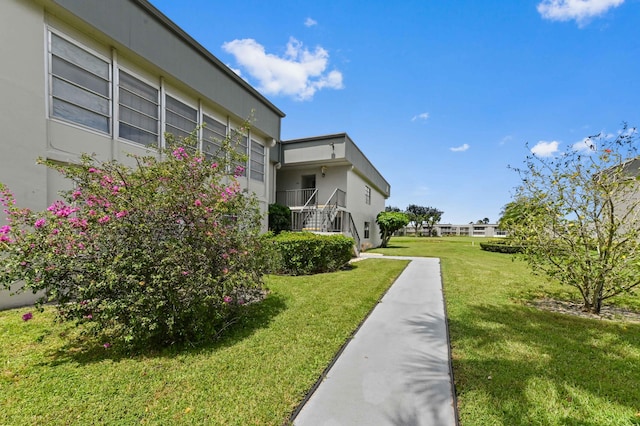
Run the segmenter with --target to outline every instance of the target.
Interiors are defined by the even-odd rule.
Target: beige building
[[[317,232],[341,232],[353,237],[359,250],[378,246],[381,242],[379,231],[375,220],[378,213],[384,210],[386,200],[390,195],[390,185],[367,158],[346,133],[335,134],[292,140],[282,141],[277,182],[277,202],[288,206],[292,209],[293,229]]]
[[[130,161],[126,154],[148,154],[165,145],[164,132],[185,136],[197,128],[201,149],[208,153],[216,148],[211,138],[222,139],[252,117],[251,129],[244,135],[242,150],[248,155],[245,174],[240,179],[241,187],[257,195],[262,212],[266,214],[269,204],[276,201],[276,171],[282,166],[279,189],[301,188],[308,184],[291,172],[292,168],[310,167],[305,176],[315,174],[318,184],[332,180],[339,169],[344,182],[336,187],[348,194],[358,193],[363,200],[368,187],[368,204],[349,202],[351,216],[364,246],[376,245],[375,215],[383,208],[390,187],[351,141],[336,142],[335,149],[343,149],[341,155],[323,162],[329,174],[310,170],[321,160],[314,142],[305,143],[293,141],[281,144],[281,120],[286,115],[159,11],[148,0],[1,0],[0,5],[0,55],[3,59],[0,69],[0,180],[14,192],[18,205],[42,211],[58,198],[58,192],[70,186],[58,173],[35,163],[38,157],[66,163],[76,163],[82,153],[94,154],[98,160]],[[0,291],[0,308],[24,304],[33,299],[28,294],[9,298],[8,292]],[[325,197],[324,189],[317,196]],[[266,215],[262,229],[267,227]]]

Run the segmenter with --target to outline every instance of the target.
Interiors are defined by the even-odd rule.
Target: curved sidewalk
[[[457,417],[451,369],[448,334],[439,259],[384,256],[386,258],[407,259],[412,260],[346,346],[317,388],[293,420],[294,426],[347,426],[360,425],[457,426]]]

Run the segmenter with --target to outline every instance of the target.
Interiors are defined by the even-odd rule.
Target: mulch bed
[[[583,304],[567,301],[563,301],[545,298],[528,302],[527,305],[543,310],[586,318],[605,320],[613,320],[618,321],[623,320],[629,322],[640,323],[640,312],[635,311],[628,309],[611,306],[603,306],[601,310],[600,314],[596,314],[585,312],[582,308]]]

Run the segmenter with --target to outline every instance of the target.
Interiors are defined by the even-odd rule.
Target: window
[[[205,155],[210,158],[219,156],[219,152],[222,146],[222,141],[227,137],[227,126],[208,116],[203,113],[203,122],[204,126],[202,130],[203,139],[202,144],[202,150]]]
[[[365,203],[369,205],[371,204],[371,188],[367,186],[365,186]]]
[[[97,130],[106,133],[110,133],[111,125],[110,103],[111,99],[111,86],[110,63],[53,33],[50,33],[50,86],[51,116]]]
[[[369,239],[370,231],[370,222],[364,222],[364,239]]]
[[[252,139],[251,142],[250,172],[250,178],[259,181],[264,182],[265,168],[265,150],[264,146]]]
[[[246,176],[246,160],[248,144],[248,140],[247,136],[240,136],[236,138],[235,137],[233,142],[233,146],[238,155],[245,157],[245,160],[234,160],[232,163],[232,168],[231,172],[238,176]]]
[[[173,134],[177,138],[186,138],[197,128],[197,110],[166,94],[166,103],[165,105],[166,113],[165,117],[166,121],[166,132]]]
[[[120,70],[119,75],[119,137],[148,146],[157,146],[158,141],[159,117],[158,90],[151,86]]]

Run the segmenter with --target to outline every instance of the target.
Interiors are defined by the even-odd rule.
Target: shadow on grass
[[[637,367],[637,360],[640,349],[640,324],[598,321],[545,312],[522,306],[469,306],[465,318],[449,319],[452,341],[459,346],[462,356],[454,354],[453,360],[457,390],[462,397],[468,392],[487,395],[492,404],[487,411],[501,419],[501,424],[517,425],[546,424],[539,416],[556,416],[553,424],[600,425],[605,423],[589,418],[601,411],[598,405],[605,403],[621,406],[630,412],[637,413],[640,397],[640,371]],[[640,424],[639,418],[624,418],[624,424]],[[617,418],[608,424],[620,424],[621,419]],[[550,406],[556,413],[547,412]]]
[[[87,364],[109,360],[117,362],[123,359],[158,357],[169,357],[184,353],[194,353],[210,351],[214,351],[219,348],[231,346],[249,337],[257,330],[264,328],[286,308],[285,298],[281,295],[270,293],[266,299],[261,302],[245,306],[239,318],[222,332],[216,340],[201,342],[195,345],[183,344],[160,349],[132,350],[111,347],[107,349],[102,346],[102,341],[93,336],[81,335],[74,337],[69,337],[67,343],[47,355],[49,360],[41,365],[54,366],[69,363]]]

